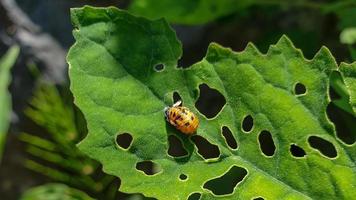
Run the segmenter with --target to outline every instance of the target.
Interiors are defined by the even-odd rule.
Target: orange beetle
[[[166,119],[171,125],[175,126],[178,130],[187,135],[191,135],[195,133],[199,125],[199,121],[198,119],[193,112],[192,112],[187,108],[182,106],[181,107],[182,103],[181,101],[177,101],[172,107],[166,107],[164,110]]]

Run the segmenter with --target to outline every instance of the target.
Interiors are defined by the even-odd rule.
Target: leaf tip
[[[323,46],[322,46],[318,52],[315,55],[312,59],[314,61],[319,61],[324,63],[328,63],[332,70],[336,70],[337,68],[337,64],[335,59],[332,55],[330,51],[327,47]]]
[[[290,47],[295,48],[294,44],[293,43],[289,38],[287,35],[283,34],[276,44],[275,46],[279,47],[283,46],[287,46]]]
[[[244,51],[245,52],[250,52],[254,54],[261,54],[257,47],[251,42],[248,42],[248,43],[245,48]]]
[[[222,46],[214,42],[209,45],[205,58],[209,61],[212,62],[218,58],[219,57],[224,57],[224,55],[229,55],[234,52],[231,49],[231,48],[222,47]]]

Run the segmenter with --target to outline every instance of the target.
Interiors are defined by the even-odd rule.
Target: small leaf
[[[74,200],[93,200],[93,198],[92,198],[83,192],[79,190],[75,189],[63,184],[55,183],[49,183],[51,184],[47,184],[35,187],[28,190],[24,193],[20,199],[21,200],[47,200],[51,199]]]
[[[75,97],[75,102],[82,111],[87,121],[89,134],[78,146],[82,151],[102,163],[105,172],[120,177],[122,181],[121,190],[128,193],[141,192],[146,196],[161,199],[188,199],[200,197],[202,199],[252,199],[258,197],[270,199],[352,199],[356,195],[355,152],[355,145],[345,145],[336,138],[334,128],[325,113],[330,100],[328,96],[329,77],[332,71],[338,70],[335,60],[324,46],[312,60],[306,60],[300,50],[296,49],[287,37],[283,36],[276,45],[272,45],[266,54],[262,54],[250,43],[244,51],[237,53],[216,44],[211,44],[205,58],[187,69],[177,68],[177,62],[181,55],[181,45],[174,33],[164,20],[152,21],[137,17],[115,8],[99,8],[85,7],[71,10],[76,42],[69,51],[68,58],[71,89]],[[200,123],[196,136],[190,137],[182,134],[166,122],[163,111],[164,107],[172,105],[174,92],[178,93],[184,104],[199,117]],[[221,94],[226,102],[214,117],[208,118],[196,106],[199,96],[199,87],[202,83]],[[227,194],[214,187],[225,187],[220,184],[209,184],[209,190],[201,186],[227,174],[234,167],[247,172],[242,180],[231,180],[232,176],[227,177],[228,184],[233,186]],[[332,158],[326,157],[307,142],[312,135],[329,142],[335,148],[337,156]],[[178,158],[168,154],[170,135],[175,135],[183,143],[182,147],[188,152],[187,156]],[[262,131],[269,131],[273,153],[266,157],[261,150],[258,137]],[[128,149],[119,148],[115,140],[118,133],[130,133],[133,139]],[[148,175],[134,167],[143,162],[151,162],[160,167],[156,174]],[[223,126],[228,126],[238,145],[238,150],[230,149],[221,131]],[[305,153],[304,157],[293,156],[290,151],[292,144],[297,144]],[[302,83],[306,90],[301,94],[295,92],[296,83]],[[249,115],[253,122],[248,124],[246,133],[243,129],[243,120]],[[158,64],[164,64],[164,69],[158,72],[154,67]],[[212,150],[215,156],[206,156],[200,155]],[[182,173],[188,178],[182,180]],[[349,77],[356,77],[351,72]]]
[[[0,60],[0,161],[1,163],[2,152],[5,144],[6,136],[6,135],[10,121],[11,107],[11,97],[9,92],[8,91],[8,87],[10,83],[10,78],[11,80],[10,73],[11,67],[14,65],[19,53],[20,48],[16,46],[12,46],[8,51]]]

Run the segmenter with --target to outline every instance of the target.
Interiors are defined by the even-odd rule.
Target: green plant
[[[55,183],[51,183],[49,184],[43,185],[32,188],[28,190],[24,193],[20,199],[21,200],[92,200],[94,199],[81,191],[68,187],[67,185]]]
[[[322,47],[312,60],[305,59],[300,50],[296,49],[285,35],[263,55],[253,44],[249,44],[244,51],[237,53],[216,44],[211,44],[203,60],[186,69],[176,68],[177,62],[182,53],[181,45],[169,25],[163,20],[152,21],[136,17],[115,8],[99,8],[85,7],[71,10],[76,42],[68,53],[68,58],[71,87],[76,103],[83,113],[87,121],[89,134],[78,146],[82,151],[103,164],[104,171],[122,179],[121,192],[141,192],[147,196],[163,199],[213,199],[252,199],[260,196],[267,199],[352,199],[356,194],[354,189],[356,181],[355,164],[356,155],[355,142],[349,146],[336,136],[335,128],[326,115],[326,109],[330,102],[328,94],[331,73],[338,72],[345,83],[351,107],[355,108],[355,90],[356,64],[343,64],[339,67],[326,47]],[[182,98],[183,104],[198,114],[201,123],[196,136],[187,137],[168,125],[164,118],[163,108],[173,104],[173,96]],[[206,100],[206,91],[214,94],[220,100],[212,103]],[[213,106],[217,112],[207,113],[203,106]]]
[[[76,143],[82,139],[86,133],[86,130],[81,130],[86,127],[84,119],[78,111],[73,107],[72,100],[68,94],[68,89],[62,86],[62,95],[54,85],[44,83],[40,83],[30,103],[30,107],[25,110],[26,115],[44,130],[40,133],[35,134],[23,133],[18,138],[27,144],[26,151],[34,157],[26,160],[25,165],[28,168],[49,177],[54,181],[58,181],[83,190],[89,191],[96,196],[107,199],[114,199],[116,195],[116,191],[118,186],[114,181],[114,177],[102,173],[99,163],[94,161],[79,151],[76,147]],[[34,191],[40,191],[47,190],[47,186],[40,189]]]
[[[315,2],[308,0],[300,0],[296,1],[286,0],[221,0],[217,1],[211,0],[182,0],[178,1],[174,0],[133,0],[129,7],[129,12],[152,19],[164,18],[173,23],[189,25],[203,24],[224,17],[241,12],[246,12],[247,9],[252,6],[259,6],[263,7],[272,6],[284,8],[298,8],[313,9],[322,13],[328,14],[329,13],[336,13],[341,19],[341,26],[348,26],[355,23],[354,20],[356,4],[355,0],[349,0],[330,2]]]
[[[19,53],[19,47],[17,46],[12,46],[8,51],[0,60],[0,162],[1,164],[1,159],[5,143],[6,137],[6,135],[10,121],[11,107],[11,96],[9,92],[8,91],[8,87],[10,83],[10,71],[12,66],[14,65]]]

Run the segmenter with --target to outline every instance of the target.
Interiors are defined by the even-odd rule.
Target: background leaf
[[[349,94],[349,102],[353,109],[354,113],[356,112],[356,62],[355,62],[351,64],[342,63],[340,66],[340,71],[343,76],[347,91]]]
[[[55,183],[51,183],[49,184],[43,185],[36,187],[30,189],[25,192],[20,199],[21,200],[93,200],[92,198],[83,192],[79,190],[68,187],[67,185]]]
[[[355,43],[356,43],[356,27],[351,27],[353,28],[346,28],[341,32],[340,37],[340,42],[346,44],[351,45]]]
[[[9,92],[8,91],[8,87],[10,83],[10,70],[11,68],[14,64],[16,60],[19,53],[19,47],[15,46],[12,46],[8,51],[0,60],[0,162],[1,160],[2,153],[5,143],[6,135],[10,121],[11,107],[11,97]]]
[[[186,24],[201,24],[206,23],[213,20],[233,13],[248,7],[254,3],[254,1],[238,0],[221,0],[217,1],[211,0],[198,1],[184,0],[177,1],[167,0],[136,0],[132,2],[129,8],[130,12],[152,19],[164,18],[173,23]]]
[[[163,199],[185,199],[190,196],[206,199],[251,199],[260,196],[267,199],[352,199],[356,194],[354,189],[356,181],[355,166],[355,145],[346,145],[335,137],[335,130],[326,115],[326,108],[330,102],[328,95],[329,75],[338,68],[333,57],[324,46],[312,60],[306,60],[300,50],[296,49],[287,37],[282,37],[276,45],[271,46],[266,54],[262,54],[250,43],[243,52],[236,53],[216,44],[211,44],[205,58],[200,62],[186,69],[177,68],[176,64],[181,54],[181,46],[174,33],[164,20],[152,21],[135,17],[123,11],[112,8],[104,9],[85,7],[72,10],[72,20],[75,26],[74,35],[77,41],[68,54],[70,69],[71,89],[75,97],[75,102],[82,111],[87,121],[89,134],[78,146],[82,151],[102,163],[105,171],[121,178],[122,182],[121,191],[130,192],[141,192],[147,196]],[[196,136],[190,137],[184,136],[166,123],[162,109],[166,106],[172,105],[174,94],[181,97],[185,105],[198,115],[201,123]],[[187,154],[185,157],[170,155],[170,137],[175,137]],[[215,106],[219,102],[204,99],[204,92],[214,93],[223,104],[217,108],[215,113],[205,113],[204,106]],[[230,130],[233,140],[237,141],[238,149],[231,148],[222,133],[224,129]],[[130,136],[127,145],[122,145],[122,135]]]
[[[33,131],[22,133],[19,137],[20,140],[26,143],[26,151],[32,156],[27,158],[24,165],[29,169],[46,176],[53,181],[67,184],[69,186],[82,190],[91,192],[90,194],[99,199],[115,199],[117,191],[118,185],[116,178],[103,173],[100,164],[94,161],[77,149],[76,145],[86,134],[86,125],[83,117],[79,110],[75,109],[72,98],[68,87],[57,87],[51,84],[41,81],[38,85],[33,97],[29,103],[29,107],[25,111],[26,115],[38,125],[42,128],[34,134]]]

